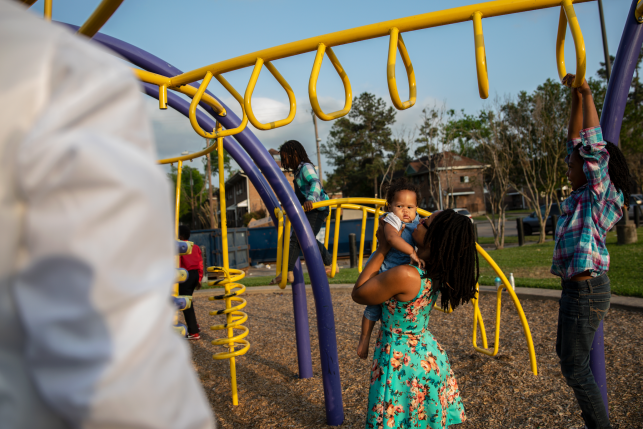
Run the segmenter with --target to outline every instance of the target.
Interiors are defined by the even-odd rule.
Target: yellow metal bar
[[[318,47],[309,82],[309,97],[313,111],[321,120],[328,121],[340,118],[348,114],[352,105],[352,91],[349,79],[341,64],[330,47],[327,48],[322,42]],[[343,83],[345,94],[345,104],[344,109],[327,114],[323,112],[318,102],[316,86],[321,66],[325,51]]]
[[[235,339],[233,330],[236,325],[234,323],[236,320],[238,325],[247,319],[247,314],[237,311],[246,306],[246,302],[243,298],[230,297],[224,298],[225,304],[225,308],[227,335],[228,339],[216,340],[212,343],[216,345],[225,344],[229,344],[229,354],[216,355],[215,359],[220,359],[225,357],[230,359],[231,382],[232,398],[233,405],[238,405],[238,396],[236,376],[236,363],[234,357],[245,352],[249,347],[249,343],[245,342],[246,346],[244,350],[239,350],[235,351],[235,342],[247,335],[248,329],[243,327],[244,333]],[[218,133],[217,142],[220,194],[219,198],[221,226],[223,267],[227,278],[229,278],[230,269],[229,265],[227,223],[225,192],[223,137],[219,136],[222,128],[221,124],[217,120],[216,129]],[[230,295],[231,291],[231,282],[225,282],[224,287],[226,296]],[[212,76],[210,75],[206,82],[204,78],[204,84],[199,88],[199,92],[204,91]],[[232,300],[241,301],[242,305],[232,308]],[[246,317],[234,318],[235,314],[240,314]],[[198,95],[198,91],[192,102],[194,103]],[[217,329],[216,325],[210,329]]]
[[[476,245],[477,251],[489,264],[493,268],[496,273],[502,280],[502,284],[497,293],[497,306],[498,306],[496,322],[496,338],[499,338],[500,304],[503,288],[507,290],[515,306],[522,324],[524,334],[526,338],[529,352],[532,372],[537,375],[537,365],[534,346],[528,323],[521,305],[514,291],[505,275],[488,253],[477,244]],[[494,351],[492,355],[497,354],[498,340],[494,345]],[[491,352],[481,350],[474,345],[477,350],[486,354],[490,354]]]
[[[276,277],[282,272],[282,259],[284,227],[284,221],[283,217],[284,217],[282,210],[279,208],[275,208],[275,214],[278,220],[277,254],[276,269]]]
[[[365,236],[367,217],[367,210],[363,206],[362,211],[362,219],[361,230],[360,243],[358,263],[358,272],[361,273],[363,268],[364,244],[365,246]]]
[[[399,110],[404,110],[410,108],[415,104],[417,96],[417,92],[415,76],[413,67],[407,50],[402,37],[397,28],[393,27],[390,31],[390,36],[387,65],[387,79],[390,96],[395,107]],[[395,68],[398,48],[407,73],[409,88],[409,100],[402,102],[398,93],[395,72]]]
[[[257,120],[252,109],[251,98],[264,62],[263,58],[257,58],[255,64],[253,71],[244,96],[244,109],[249,119],[253,126],[260,130],[268,130],[288,125],[294,119],[296,112],[296,99],[293,91],[288,83],[272,64],[268,61],[265,62],[266,67],[284,89],[286,91],[289,101],[289,115],[284,119],[264,124]]]
[[[326,219],[325,235],[324,242],[324,247],[328,248],[329,242],[330,228],[332,212],[333,207],[328,206],[329,210],[328,215]]]
[[[380,210],[381,206],[377,204],[375,209],[374,216],[374,226],[373,230],[372,247],[372,252],[375,252],[377,248],[377,231],[379,226],[379,222]]]
[[[222,237],[222,244],[223,266],[224,270],[229,270],[229,258],[227,250],[228,248],[227,223],[226,203],[224,171],[224,159],[223,138],[218,136],[217,141],[218,161],[219,175],[219,201],[221,225],[220,225]],[[217,120],[216,127],[217,131],[221,129],[221,125]]]
[[[177,172],[177,177],[175,197],[175,239],[178,240],[179,221],[180,203],[181,190],[182,168],[182,161],[178,161]],[[172,291],[172,296],[178,296],[178,283],[174,283]],[[176,267],[180,269],[180,257],[178,254],[176,257]]]
[[[119,7],[124,0],[103,0],[86,22],[82,25],[78,31],[78,33],[90,38],[92,38],[109,19]]]
[[[479,94],[482,99],[487,99],[489,95],[489,87],[486,56],[482,24],[482,13],[479,11],[474,12],[472,17],[473,23],[475,51],[477,76],[478,82]]]
[[[133,72],[139,80],[159,86],[159,90],[163,87],[185,94],[192,98],[197,93],[198,89],[190,85],[183,85],[179,87],[170,87],[170,78],[141,69],[132,68]],[[211,95],[204,93],[200,101],[212,107],[218,116],[226,116],[227,113],[224,107]],[[222,81],[223,86],[242,104],[242,98],[234,89],[230,90],[229,85],[226,80],[225,85]],[[221,83],[221,78],[215,76]]]
[[[224,267],[208,267],[207,270],[208,272],[217,273],[223,273],[224,275],[223,279],[219,279],[211,281],[207,281],[209,286],[218,286],[223,285],[229,283],[233,283],[237,282],[245,277],[245,272],[241,270],[233,269],[225,270]],[[244,289],[240,293],[246,290]]]
[[[576,75],[572,87],[580,87],[585,78],[586,68],[586,54],[584,41],[576,15],[573,7],[572,0],[562,0],[556,44],[556,56],[558,72],[561,81],[567,73],[565,65],[564,50],[567,23],[569,23],[570,30],[573,38],[576,52]]]
[[[537,375],[537,362],[532,338],[527,320],[521,305],[518,299],[510,285],[508,280],[502,271],[485,250],[476,243],[476,248],[479,254],[489,263],[496,273],[503,280],[503,285],[499,290],[497,297],[497,305],[494,348],[492,351],[488,350],[486,332],[483,319],[478,306],[478,293],[472,301],[474,308],[473,333],[473,346],[476,351],[487,355],[494,356],[498,353],[499,347],[501,296],[502,289],[506,288],[515,306],[522,324],[523,330],[527,343],[529,354],[531,370]],[[344,198],[313,203],[313,208],[336,206],[340,206],[347,209],[361,209],[364,213],[368,212],[375,214],[375,222],[379,220],[380,209],[386,202],[385,200],[372,198]],[[477,329],[479,323],[483,344],[483,348],[478,347],[477,342]],[[418,213],[422,216],[429,216],[431,213],[425,210],[417,209]],[[375,208],[361,206],[358,204],[375,204]],[[375,223],[374,227],[374,236],[375,234],[379,224]],[[376,243],[374,243],[373,251],[376,249]],[[339,241],[336,235],[335,241]],[[446,311],[451,312],[452,308]],[[363,235],[365,231],[363,226]],[[336,226],[336,234],[338,230]],[[336,248],[334,252],[336,255]]]
[[[203,137],[208,138],[213,138],[224,137],[237,134],[246,128],[248,120],[245,110],[243,110],[243,119],[238,127],[224,131],[219,127],[211,133],[207,132],[201,128],[196,117],[196,113],[197,107],[203,96],[212,78],[212,74],[208,72],[193,97],[189,109],[189,120],[194,130]],[[217,76],[216,78],[228,89],[242,106],[243,109],[242,99],[236,91],[223,77]]]
[[[638,0],[637,5],[635,11],[635,17],[636,19],[639,23],[643,22],[643,2],[640,1],[642,0]]]
[[[284,230],[284,242],[283,246],[282,267],[281,271],[282,277],[279,286],[282,290],[287,286],[288,271],[288,264],[290,247],[291,227],[291,223],[288,217],[284,214],[285,221]]]
[[[45,0],[44,5],[44,17],[47,21],[51,21],[52,19],[52,6],[53,0]]]
[[[337,206],[335,216],[335,221],[334,238],[332,260],[330,277],[334,278],[337,272],[337,259],[338,249],[339,235],[341,216],[342,208],[341,204]]]
[[[177,86],[197,81],[203,78],[208,71],[215,75],[232,71],[255,65],[258,58],[268,62],[308,52],[316,51],[320,43],[324,43],[328,47],[333,47],[374,38],[388,36],[391,28],[396,27],[402,33],[463,22],[470,21],[474,12],[479,11],[487,18],[547,8],[560,6],[562,0],[499,0],[443,10],[386,21],[318,36],[250,53],[195,69],[172,78],[172,86]],[[584,3],[593,0],[573,0],[574,4]]]

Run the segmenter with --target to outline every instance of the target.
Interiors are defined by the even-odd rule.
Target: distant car
[[[473,224],[474,220],[472,218],[472,216],[468,210],[463,208],[454,208],[453,210],[457,213],[468,217],[471,221]]]
[[[640,210],[640,215],[643,215],[643,194],[631,194],[630,197],[629,208],[628,212],[630,219],[634,219],[635,214],[634,213],[634,206],[637,204]]]
[[[540,224],[535,211],[528,216],[523,219],[523,228],[525,235],[531,235],[535,233],[540,232]],[[552,222],[552,215],[560,216],[559,207],[557,203],[553,203],[551,207],[549,215],[546,221],[545,228],[546,234],[553,231]],[[546,206],[542,205],[540,208],[542,216],[544,215]]]

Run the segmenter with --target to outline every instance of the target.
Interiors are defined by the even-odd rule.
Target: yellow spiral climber
[[[207,271],[211,273],[223,273],[223,278],[207,282],[209,286],[223,286],[225,291],[223,295],[209,297],[210,301],[224,300],[225,304],[225,309],[211,311],[210,316],[225,315],[226,319],[225,323],[211,326],[210,330],[226,330],[227,337],[214,340],[210,343],[216,346],[228,346],[228,351],[213,354],[213,359],[217,360],[230,359],[231,385],[233,405],[238,405],[238,398],[236,378],[236,368],[235,357],[245,354],[250,349],[250,343],[244,339],[249,333],[248,328],[242,325],[248,318],[247,314],[241,311],[247,304],[246,300],[238,296],[245,292],[246,287],[237,282],[245,277],[245,273],[240,270],[229,268],[227,223],[225,201],[225,195],[223,147],[223,138],[218,136],[217,141],[218,161],[220,186],[219,190],[220,194],[221,228],[223,267],[208,267]],[[216,132],[221,131],[221,125],[217,122]],[[234,330],[242,331],[235,337]]]

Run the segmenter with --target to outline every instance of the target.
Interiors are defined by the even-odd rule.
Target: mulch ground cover
[[[465,406],[468,420],[458,428],[583,428],[580,411],[560,372],[554,348],[558,306],[555,301],[523,299],[522,304],[530,325],[537,357],[539,374],[535,376],[530,370],[526,343],[514,305],[505,296],[503,303],[499,354],[494,358],[474,352],[471,343],[473,309],[470,303],[449,315],[432,311],[429,328],[448,353]],[[210,356],[224,348],[210,345],[210,340],[223,336],[223,331],[210,331],[206,326],[222,323],[223,316],[210,316],[208,312],[222,306],[221,302],[209,302],[205,296],[195,297],[195,308],[202,331],[202,340],[190,342],[194,364],[216,416],[219,428],[324,428],[326,423],[313,295],[308,290],[308,304],[314,378],[299,380],[291,294],[287,292],[246,294],[250,348],[247,354],[236,359],[239,396],[239,407],[231,405],[229,360],[216,361]],[[615,429],[643,428],[643,380],[641,347],[643,343],[643,314],[612,308],[605,320],[605,342],[611,421]],[[348,290],[332,290],[335,318],[346,428],[364,428],[369,387],[370,367],[378,326],[374,330],[368,361],[359,360],[355,352],[364,307],[353,303]],[[480,306],[486,324],[489,346],[493,347],[495,311],[495,295],[483,293]]]

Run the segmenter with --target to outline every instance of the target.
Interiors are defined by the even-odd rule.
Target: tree
[[[491,216],[485,215],[490,223],[494,237],[494,244],[497,249],[504,248],[505,228],[506,219],[505,215],[506,206],[504,201],[510,186],[510,178],[514,164],[509,140],[507,134],[507,125],[500,101],[496,98],[493,110],[482,110],[475,121],[471,117],[467,118],[468,125],[467,132],[475,146],[470,147],[470,153],[477,156],[478,160],[489,166],[485,171],[485,186],[491,209]]]
[[[328,141],[322,145],[322,152],[334,168],[334,172],[328,176],[329,190],[341,190],[344,196],[362,196],[378,194],[378,178],[383,170],[382,166],[390,153],[395,152],[395,147],[392,137],[391,125],[395,122],[396,111],[391,107],[387,107],[383,99],[365,91],[354,99],[352,109],[348,115],[335,121],[331,129]]]
[[[179,213],[179,218],[182,222],[189,223],[194,228],[202,226],[199,221],[198,212],[201,208],[204,200],[206,198],[205,177],[198,169],[185,165],[182,167]],[[167,176],[173,181],[175,193],[176,192],[177,174],[177,167],[172,166],[171,171]]]
[[[545,241],[545,225],[553,202],[558,201],[557,190],[562,188],[566,182],[564,158],[566,154],[566,136],[570,105],[570,95],[568,89],[548,78],[545,83],[541,85],[531,95],[522,90],[515,101],[509,101],[502,107],[508,126],[508,136],[514,157],[519,167],[518,173],[512,176],[511,184],[525,199],[528,204],[535,212],[540,224],[540,233],[539,244]],[[545,210],[540,212],[540,198],[544,199]]]
[[[444,127],[444,118],[447,112],[444,104],[441,106],[425,107],[422,111],[422,123],[418,128],[419,137],[415,141],[418,146],[414,153],[421,165],[428,170],[429,197],[428,207],[432,207],[443,208],[443,196],[440,191],[440,178],[437,168],[441,163],[443,156],[444,144],[441,133]]]
[[[410,146],[408,142],[411,142],[415,140],[415,130],[409,130],[404,126],[403,126],[395,132],[396,136],[392,141],[393,152],[389,153],[387,161],[384,163],[380,163],[381,179],[379,187],[379,194],[383,199],[384,195],[383,185],[392,183],[395,172],[404,168],[411,160],[408,154]]]
[[[639,73],[641,62],[643,59],[643,49],[639,55],[626,106],[620,134],[620,143],[621,149],[626,157],[630,171],[638,186],[633,186],[640,191],[643,184],[643,131],[642,127],[643,121],[643,83],[641,82]]]

